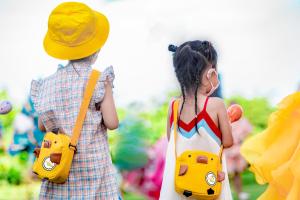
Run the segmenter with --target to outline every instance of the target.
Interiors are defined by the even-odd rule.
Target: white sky
[[[216,47],[219,54],[219,68],[223,75],[224,92],[226,96],[240,94],[248,97],[259,96],[267,96],[274,103],[295,90],[300,79],[300,64],[298,56],[300,56],[300,25],[300,2],[296,0],[250,0],[246,1],[238,0],[222,1],[212,0],[208,1],[198,0],[118,0],[113,1],[89,0],[84,2],[94,9],[105,13],[109,18],[111,25],[111,31],[109,39],[100,54],[95,67],[101,69],[109,65],[113,65],[116,73],[115,94],[117,105],[121,106],[134,101],[146,101],[151,98],[162,99],[167,91],[172,91],[178,87],[175,78],[171,61],[171,54],[166,50],[169,43],[179,44],[187,40],[198,39],[210,39]],[[47,29],[48,15],[55,6],[62,1],[58,0],[45,1],[37,0],[0,0],[0,54],[1,58],[0,71],[0,88],[7,88],[15,103],[21,103],[28,95],[31,79],[48,76],[56,70],[56,65],[63,62],[49,57],[43,50],[42,41]]]

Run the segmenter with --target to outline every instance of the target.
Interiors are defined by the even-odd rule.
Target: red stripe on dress
[[[222,141],[222,134],[220,130],[216,125],[209,115],[206,111],[207,110],[202,110],[198,115],[197,119],[197,123],[198,123],[203,119],[204,119],[210,128],[218,138]],[[193,120],[188,123],[188,124],[183,121],[180,118],[179,123],[179,127],[183,129],[187,132],[190,132],[195,126],[195,119],[196,121],[195,117]],[[170,121],[170,127],[172,126],[174,119],[173,106],[175,101],[172,102]]]

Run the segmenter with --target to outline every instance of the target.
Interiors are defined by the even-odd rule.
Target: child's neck
[[[185,97],[185,103],[190,103],[194,104],[195,102],[195,95],[191,94],[187,94]],[[197,95],[197,99],[199,100],[207,97],[205,94],[201,93],[200,94],[200,90]]]
[[[205,97],[206,99],[207,95],[206,96],[207,92],[207,89],[204,87],[200,87],[199,89],[198,87],[197,96],[198,99],[201,98]],[[189,91],[190,92],[186,92],[186,96],[185,94],[186,100],[189,99],[193,99],[194,101],[195,97],[195,92]]]

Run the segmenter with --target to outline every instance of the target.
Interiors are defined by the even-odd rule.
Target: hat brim
[[[74,60],[79,59],[90,56],[91,55],[99,50],[105,43],[108,37],[109,33],[109,24],[108,20],[105,16],[100,13],[96,11],[94,11],[94,12],[96,16],[96,27],[95,34],[92,39],[91,39],[87,42],[80,45],[74,46],[66,46],[55,41],[51,39],[48,32],[47,33],[44,39],[44,48],[47,53],[52,57],[64,60]]]

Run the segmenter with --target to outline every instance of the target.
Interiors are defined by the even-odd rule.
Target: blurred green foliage
[[[256,183],[254,175],[248,169],[241,174],[243,185],[243,191],[248,193],[249,195],[249,200],[254,200],[258,199],[258,198],[265,190],[267,186],[265,185],[259,185]],[[237,195],[233,187],[232,186],[231,191],[232,191],[234,200],[238,200]]]
[[[168,112],[169,106],[172,98],[179,96],[179,93],[175,91],[176,92],[170,92],[165,101],[159,102],[158,102],[154,100],[152,103],[151,109],[144,110],[140,112],[138,116],[142,119],[147,122],[147,133],[148,131],[147,139],[150,144],[153,144],[159,139],[163,136],[166,135]]]
[[[22,181],[22,174],[21,170],[15,167],[11,167],[11,169],[10,167],[7,173],[7,179],[8,183],[16,185],[19,185]]]
[[[112,159],[115,165],[121,170],[131,170],[142,167],[148,162],[147,149],[147,144],[145,138],[147,131],[144,124],[144,121],[133,116],[126,116],[122,121],[117,132],[118,134],[115,135],[114,140],[115,143],[111,145]]]
[[[3,200],[29,200],[38,199],[38,195],[40,190],[40,182],[32,182],[30,183],[17,185],[13,185],[6,183],[1,183],[0,186],[0,199]]]
[[[28,153],[26,153],[24,152],[22,156],[22,154],[12,157],[8,155],[4,154],[1,154],[0,157],[0,179],[1,181],[5,181],[10,184],[17,185],[18,185],[25,181],[23,180],[27,177],[24,176],[27,170],[28,170],[28,166],[27,162],[24,162],[23,158],[29,155],[24,155]]]
[[[166,134],[167,115],[168,111],[169,103],[165,102],[156,106],[158,107],[154,110],[144,111],[140,113],[139,112],[139,117],[144,121],[146,122],[146,130],[147,134],[146,137],[149,144],[154,144],[161,136]]]

